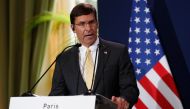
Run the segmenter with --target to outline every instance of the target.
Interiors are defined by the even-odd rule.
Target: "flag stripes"
[[[141,92],[137,103],[133,109],[147,109],[151,107],[153,106],[151,106],[149,107],[150,104],[154,104],[153,108],[154,107],[158,107],[155,109],[161,108],[172,109],[176,108],[177,109],[181,109],[183,108],[180,101],[179,97],[177,96],[178,94],[179,93],[175,94],[176,89],[174,84],[174,87],[173,85],[175,91],[172,90],[173,88],[170,87],[172,82],[169,82],[169,86],[167,81],[166,83],[162,78],[164,77],[164,73],[165,75],[170,75],[171,78],[172,77],[169,73],[165,68],[169,68],[166,66],[162,66],[163,59],[166,59],[165,56],[161,58],[161,61],[160,61],[155,65],[153,69],[152,69],[138,82],[138,86]],[[147,100],[143,100],[142,97],[146,98]],[[175,82],[171,79],[168,80]],[[168,79],[168,76],[165,77],[167,77],[166,80]],[[157,92],[155,92],[151,91],[153,90]],[[162,69],[163,70],[158,70],[160,69]],[[166,72],[163,73],[163,71],[164,71]],[[157,70],[155,70],[156,68]],[[148,97],[149,99],[147,99]],[[155,78],[152,78],[153,77]],[[142,95],[144,96],[141,96]],[[155,100],[152,100],[153,99]],[[147,102],[144,102],[145,101]],[[155,102],[156,101],[158,102]]]
[[[180,107],[179,106],[180,102],[178,98],[168,86],[162,79],[155,70],[151,70],[150,73],[147,74],[147,78],[150,78],[151,82],[153,83],[153,85],[157,87],[157,91],[158,89],[159,91],[165,98],[172,106],[172,108]],[[155,77],[153,78],[150,77]]]
[[[155,71],[158,72],[159,75],[162,79],[168,86],[175,94],[175,95],[179,97],[178,93],[175,86],[175,83],[174,83],[172,75],[168,72],[167,73],[166,69],[164,69],[162,65],[159,63],[157,63],[154,68]]]
[[[162,108],[167,109],[172,109],[172,107],[168,101],[166,99],[160,92],[146,76],[144,76],[140,81],[141,84],[145,89],[151,96],[154,100],[155,98],[155,102],[156,100],[157,102]]]
[[[138,109],[148,109],[148,107],[143,103],[141,99],[138,99],[138,103],[134,106]]]
[[[139,100],[143,101],[141,102],[138,101],[134,107],[133,109],[135,108],[138,109],[146,109],[146,107],[149,109],[153,108],[151,107],[156,107],[156,109],[161,109],[161,108],[151,96],[144,88],[137,80],[137,84],[138,86],[140,91]],[[137,104],[139,108],[136,107]]]

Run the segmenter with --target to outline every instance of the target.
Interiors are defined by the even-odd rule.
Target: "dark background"
[[[190,102],[189,104],[190,98],[190,56],[190,27],[189,29],[190,23],[190,9],[190,1],[188,0],[148,0],[149,6],[151,10],[153,19],[159,35],[163,48],[168,60],[175,81],[181,98],[184,109],[190,109]],[[127,44],[128,40],[129,21],[130,17],[131,7],[132,0],[98,0],[98,8],[100,28],[100,37],[110,40]]]

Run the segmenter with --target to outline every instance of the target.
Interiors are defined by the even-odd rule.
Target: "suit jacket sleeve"
[[[130,103],[130,107],[136,103],[138,98],[139,92],[138,88],[137,87],[136,80],[132,64],[129,57],[127,48],[125,47],[122,53],[121,54],[119,61],[119,82],[120,92],[120,96],[124,98]]]

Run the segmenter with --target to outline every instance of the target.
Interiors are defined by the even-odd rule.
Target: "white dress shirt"
[[[84,67],[86,59],[86,53],[87,47],[86,47],[82,45],[83,46],[79,47],[79,62],[81,74],[85,82],[86,80],[85,76],[86,78],[86,72],[84,72]],[[91,53],[93,60],[94,65],[96,61],[96,64],[94,67],[95,67],[94,74],[94,79],[95,81],[95,76],[97,67],[98,59],[99,50],[98,49],[99,39],[98,36],[94,44],[89,47],[90,51],[91,49]],[[93,84],[94,86],[94,82],[93,80]],[[97,53],[97,57],[96,55]],[[95,59],[96,57],[96,60]]]

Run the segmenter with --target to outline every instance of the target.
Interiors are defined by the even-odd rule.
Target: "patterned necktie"
[[[86,61],[84,67],[84,71],[86,75],[85,80],[86,78],[86,84],[88,89],[91,89],[92,81],[93,76],[94,64],[92,59],[91,50],[88,48],[86,52]]]

